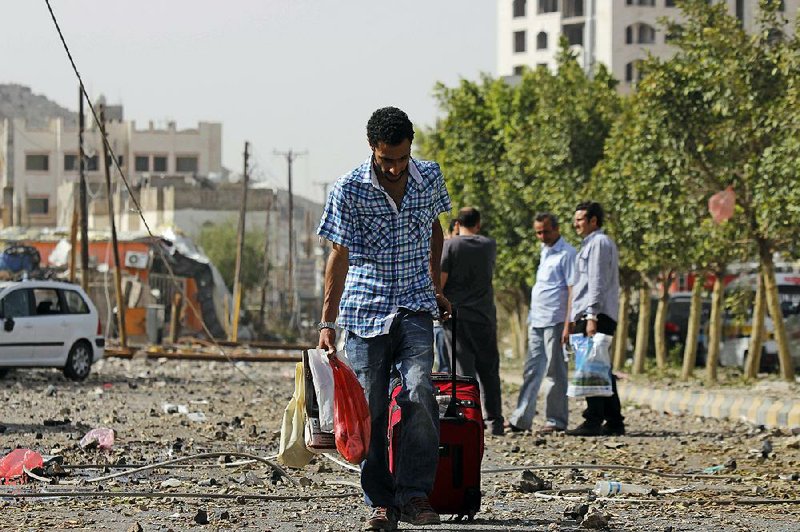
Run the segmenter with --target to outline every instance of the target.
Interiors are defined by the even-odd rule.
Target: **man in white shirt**
[[[544,434],[566,430],[568,422],[568,404],[567,399],[568,373],[567,364],[563,351],[563,345],[569,335],[563,324],[569,321],[571,293],[577,251],[561,237],[556,216],[550,213],[540,213],[535,216],[534,229],[536,236],[543,244],[535,283],[532,289],[530,310],[528,319],[529,331],[528,356],[524,369],[524,381],[520,390],[517,407],[509,418],[509,428],[512,432],[530,430],[536,413],[537,397],[542,383],[546,378],[545,397],[545,412],[546,422],[539,432]]]

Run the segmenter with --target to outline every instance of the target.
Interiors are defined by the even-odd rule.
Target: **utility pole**
[[[270,214],[273,207],[273,198],[276,198],[276,194],[269,190],[267,197],[265,229],[263,269],[263,274],[261,286],[261,300],[259,310],[259,323],[262,329],[262,333],[266,331],[265,318],[266,296],[269,284],[269,251],[270,229]]]
[[[238,341],[238,329],[241,301],[241,268],[243,257],[245,231],[246,213],[247,193],[249,178],[249,171],[248,167],[249,159],[249,142],[245,142],[242,186],[242,196],[237,237],[237,251],[234,276],[233,297],[233,315],[231,331],[229,340],[234,342]]]
[[[288,305],[290,320],[289,327],[294,327],[297,323],[294,280],[294,252],[293,211],[292,167],[294,160],[298,157],[306,155],[308,151],[298,152],[294,152],[291,148],[286,152],[282,152],[275,150],[274,154],[286,158],[288,169],[288,213],[289,231],[288,235],[289,239],[288,268],[288,283],[287,290],[289,299]]]
[[[111,229],[113,255],[115,264],[114,275],[117,309],[117,317],[119,333],[120,345],[123,350],[127,349],[127,338],[125,322],[125,315],[126,305],[124,304],[121,283],[121,268],[118,243],[114,215],[114,209],[111,185],[111,160],[109,143],[106,135],[105,110],[103,105],[100,109],[100,128],[103,146],[106,189],[108,205],[108,216]]]
[[[85,171],[84,134],[85,124],[83,87],[79,85],[79,178],[80,200],[80,223],[81,245],[81,285],[84,291],[88,293],[89,277],[89,257],[87,187]]]

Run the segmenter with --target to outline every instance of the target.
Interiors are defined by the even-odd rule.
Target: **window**
[[[513,36],[514,40],[513,45],[513,49],[514,53],[520,53],[526,51],[526,31],[516,31]]]
[[[513,0],[513,18],[526,17],[526,0]]]
[[[53,289],[33,289],[34,302],[35,306],[35,316],[58,314],[62,314],[64,313],[59,299],[57,290]]]
[[[537,43],[537,50],[543,50],[547,49],[548,45],[548,37],[546,32],[543,31],[539,33],[538,32],[536,41]]]
[[[584,23],[578,24],[563,25],[563,33],[566,37],[569,45],[583,45],[584,29]]]
[[[64,154],[64,165],[63,167],[64,171],[79,171],[79,157],[75,154]]]
[[[198,156],[177,156],[176,159],[176,172],[196,173],[198,170]]]
[[[26,170],[31,171],[49,171],[49,156],[45,154],[32,154],[30,155],[26,155],[25,162],[25,166]]]
[[[558,0],[538,0],[538,13],[547,13],[558,12],[559,8],[558,7]]]
[[[665,0],[665,7],[676,7],[675,0]]]
[[[579,17],[584,16],[584,0],[564,0],[563,11],[563,17],[567,18],[570,17]]]
[[[86,157],[85,166],[87,171],[97,171],[99,168],[99,159],[98,155],[94,155],[90,157]]]
[[[27,210],[29,215],[47,215],[49,211],[49,198],[27,198]]]
[[[641,24],[638,29],[639,29],[637,42],[640,44],[651,44],[655,43],[655,39],[656,31],[652,26],[645,24]]]
[[[137,155],[135,158],[135,171],[140,172],[148,172],[150,169],[150,163],[149,156],[144,156]]]
[[[637,60],[630,62],[625,65],[625,81],[629,83],[636,83],[642,79],[642,75],[639,69],[640,60]]]
[[[656,37],[656,29],[649,25],[642,23],[639,23],[628,26],[626,29],[625,40],[626,44],[631,44],[635,43],[640,44],[654,44]]]
[[[522,75],[524,71],[525,67],[522,65],[518,65],[513,67],[513,75],[518,76]]]
[[[26,289],[19,289],[7,294],[2,301],[2,313],[4,318],[26,317],[31,315],[30,304],[30,292]]]
[[[89,308],[82,296],[76,290],[63,290],[62,292],[63,298],[67,313],[74,314],[85,314],[89,313]]]
[[[153,172],[167,172],[167,156],[153,156]]]
[[[629,5],[635,5],[653,7],[655,6],[655,0],[626,0],[626,4]]]

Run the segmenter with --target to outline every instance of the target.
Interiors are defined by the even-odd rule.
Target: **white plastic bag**
[[[567,393],[568,397],[582,397],[609,396],[613,395],[611,376],[610,347],[613,337],[602,333],[597,333],[591,337],[580,334],[570,334],[570,342],[575,352],[575,369],[569,381]]]
[[[308,349],[308,357],[310,368],[312,374],[315,392],[318,405],[319,413],[320,430],[333,433],[333,402],[334,392],[333,375],[326,351],[321,349]]]

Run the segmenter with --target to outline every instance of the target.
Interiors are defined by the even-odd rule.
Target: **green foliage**
[[[214,265],[218,268],[229,290],[233,290],[236,257],[237,251],[237,223],[231,219],[221,223],[203,227],[198,242]],[[247,231],[245,235],[241,272],[241,280],[243,292],[258,285],[263,277],[264,243],[265,235],[263,231]]]
[[[563,41],[556,74],[542,68],[525,71],[516,86],[484,76],[479,82],[463,81],[455,89],[437,85],[435,93],[444,117],[420,136],[423,154],[441,163],[455,209],[472,204],[482,211],[484,231],[499,243],[495,287],[498,293],[518,297],[527,292],[532,283],[539,255],[539,245],[531,228],[535,212],[551,211],[563,219],[562,230],[565,237],[573,239],[569,224],[576,203],[584,197],[594,167],[602,157],[604,142],[619,111],[620,103],[613,80],[602,66],[593,78],[588,78],[568,50]]]

